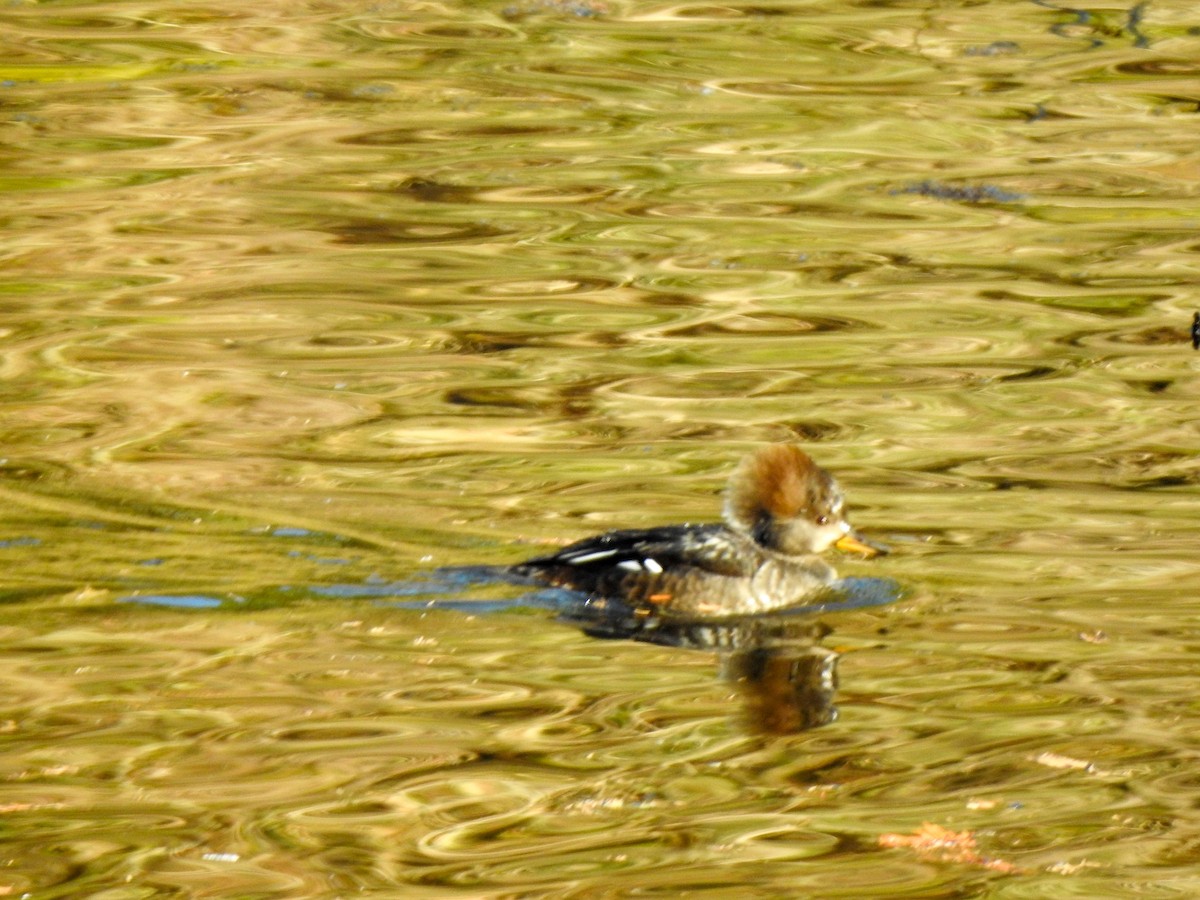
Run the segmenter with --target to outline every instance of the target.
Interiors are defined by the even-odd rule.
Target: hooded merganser
[[[888,551],[860,536],[844,518],[842,493],[832,476],[795,445],[770,445],[746,457],[731,476],[725,496],[724,524],[674,525],[647,529],[614,531],[579,541],[552,555],[534,558],[510,567],[509,573],[535,582],[587,594],[591,602],[620,604],[642,615],[700,618],[755,614],[801,605],[826,591],[837,580],[834,569],[815,555],[833,546],[874,556]]]

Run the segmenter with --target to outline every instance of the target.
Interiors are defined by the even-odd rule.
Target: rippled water
[[[1192,896],[1200,892],[1196,763],[1200,398],[1187,327],[1198,300],[1200,14],[1182,2],[1080,9],[1050,3],[673,5],[557,0],[248,6],[17,2],[0,11],[0,119],[4,123],[0,260],[0,606],[3,894],[45,897],[626,896]],[[802,441],[846,486],[856,525],[894,546],[890,558],[839,566],[850,577],[896,579],[906,591],[896,603],[822,612],[815,646],[764,662],[710,650],[588,637],[544,610],[409,609],[402,588],[437,566],[506,563],[606,528],[714,518],[725,474],[746,449],[785,438]],[[799,733],[771,717],[802,660],[838,679],[808,698],[837,705],[836,721]]]

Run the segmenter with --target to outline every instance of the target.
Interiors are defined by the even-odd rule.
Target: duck
[[[836,570],[819,555],[831,548],[872,557],[888,553],[887,547],[863,537],[847,520],[843,493],[833,476],[794,443],[769,444],[746,456],[732,472],[725,491],[722,522],[617,530],[586,538],[548,555],[535,557],[508,567],[509,575],[525,582],[576,592],[597,608],[618,607],[642,618],[704,620],[763,614],[817,602],[837,582]]]

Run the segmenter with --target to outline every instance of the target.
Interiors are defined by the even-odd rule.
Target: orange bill
[[[852,530],[836,541],[834,547],[844,552],[859,552],[868,558],[880,555],[885,555],[890,551],[886,546],[870,541],[857,532]]]

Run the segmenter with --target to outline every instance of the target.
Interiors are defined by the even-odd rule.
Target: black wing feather
[[[512,567],[519,573],[531,575],[542,572],[557,580],[556,574],[566,572],[575,573],[581,581],[619,571],[622,563],[634,564],[652,571],[678,571],[686,569],[699,569],[713,574],[733,576],[741,573],[730,554],[722,551],[729,546],[732,536],[723,525],[676,525],[645,529],[635,529],[615,531],[582,540],[551,555],[531,559]]]

